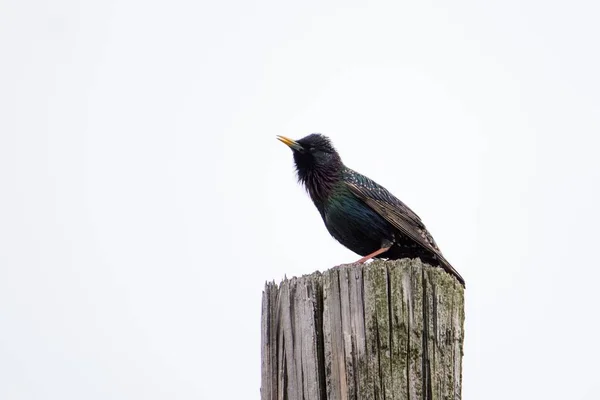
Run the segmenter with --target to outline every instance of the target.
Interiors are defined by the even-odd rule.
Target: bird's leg
[[[362,264],[369,260],[370,259],[375,257],[380,254],[385,252],[391,248],[392,244],[392,242],[385,240],[382,243],[382,248],[361,258],[361,259],[357,261],[357,263]]]

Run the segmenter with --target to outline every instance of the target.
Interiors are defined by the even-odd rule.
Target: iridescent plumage
[[[394,259],[419,257],[423,261],[433,265],[438,265],[453,275],[464,285],[464,280],[444,257],[434,240],[417,214],[383,187],[365,176],[345,166],[340,157],[328,138],[320,134],[311,134],[297,141],[282,137],[278,138],[292,149],[299,181],[307,190],[312,200],[322,217],[328,231],[339,242],[354,252],[363,256],[361,262],[371,257]]]

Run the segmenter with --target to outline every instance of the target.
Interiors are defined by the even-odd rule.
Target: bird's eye
[[[316,147],[310,147],[309,150],[310,152],[314,152],[315,148]]]

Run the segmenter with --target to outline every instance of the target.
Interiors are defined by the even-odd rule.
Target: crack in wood
[[[366,265],[343,265],[324,272],[285,280],[277,286],[274,282],[266,283],[262,298],[261,345],[262,371],[261,400],[346,400],[381,399],[386,400],[405,399],[414,400],[461,399],[461,369],[464,332],[464,288],[452,277],[440,269],[431,267],[418,260],[403,259],[394,261],[375,261]]]

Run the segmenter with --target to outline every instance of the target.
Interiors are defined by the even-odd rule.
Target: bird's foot
[[[380,254],[386,252],[391,246],[387,247],[384,247],[374,252],[363,257],[356,262],[356,263],[361,264],[363,264],[370,259],[375,257]]]
[[[355,262],[357,264],[363,264],[371,258],[373,257],[366,256],[364,257],[363,257]]]

